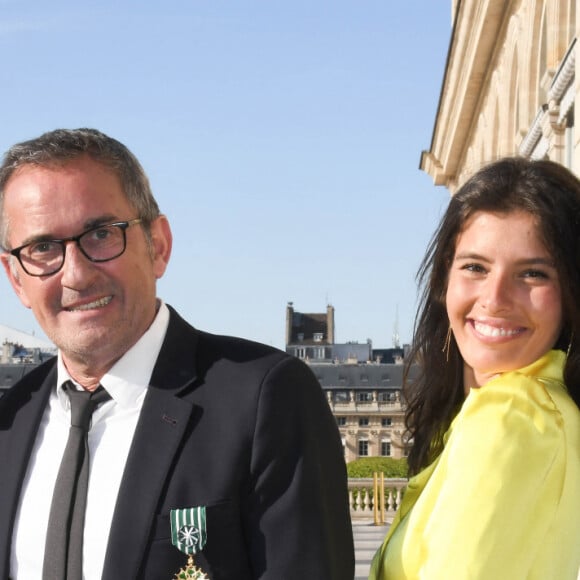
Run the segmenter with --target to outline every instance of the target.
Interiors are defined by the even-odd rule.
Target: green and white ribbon
[[[205,506],[198,507],[172,510],[170,511],[172,544],[182,552],[190,555],[202,550],[205,545],[207,539],[206,520],[206,511]]]

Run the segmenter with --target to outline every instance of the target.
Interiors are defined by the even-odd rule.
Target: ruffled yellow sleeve
[[[547,390],[538,380],[514,372],[504,374],[470,393],[454,423],[437,467],[404,523],[404,537],[399,541],[401,574],[392,578],[413,578],[427,580],[513,580],[527,577],[538,551],[545,542],[560,499],[565,474],[566,446],[561,417]]]

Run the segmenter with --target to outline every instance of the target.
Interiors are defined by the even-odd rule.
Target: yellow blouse
[[[369,580],[576,580],[580,564],[580,411],[568,394],[563,382],[564,352],[551,351],[536,362],[522,369],[500,375],[478,389],[472,389],[445,436],[444,450],[434,462],[410,481],[402,503],[384,543],[373,559]]]

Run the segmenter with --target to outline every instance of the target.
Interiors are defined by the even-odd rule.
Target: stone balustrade
[[[409,480],[402,478],[389,478],[383,480],[384,496],[384,503],[381,507],[383,497],[379,493],[378,502],[375,504],[374,498],[375,494],[375,486],[380,491],[380,479],[377,487],[374,478],[348,478],[348,485],[349,503],[351,519],[374,519],[378,525],[390,522],[400,504],[402,496]]]

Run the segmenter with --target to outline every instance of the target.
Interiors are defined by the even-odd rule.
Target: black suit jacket
[[[338,431],[321,389],[311,371],[300,361],[272,348],[236,338],[217,336],[197,331],[171,310],[169,328],[151,379],[121,483],[107,547],[103,580],[169,580],[186,563],[186,556],[171,545],[169,510],[206,505],[207,521],[207,544],[195,561],[213,580],[352,580],[354,572],[352,533],[348,508],[345,468]],[[8,578],[11,540],[20,491],[39,424],[57,375],[54,359],[32,371],[0,399],[0,572],[3,579]]]

